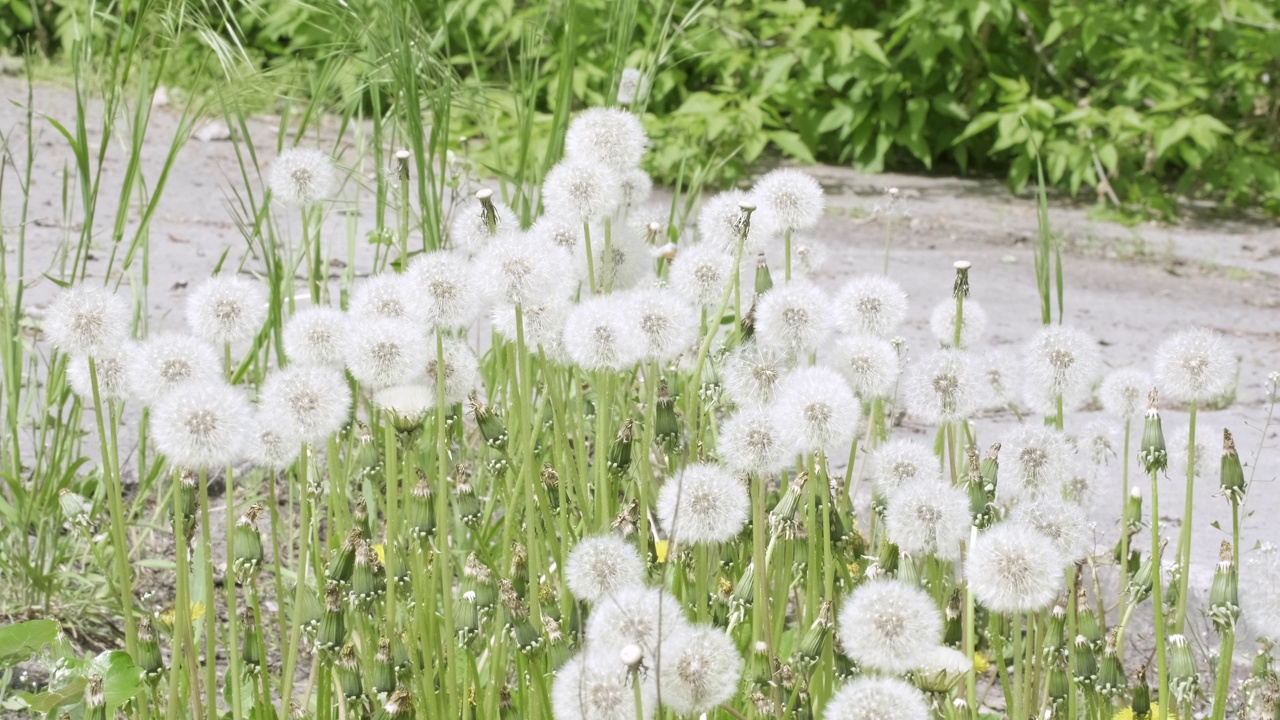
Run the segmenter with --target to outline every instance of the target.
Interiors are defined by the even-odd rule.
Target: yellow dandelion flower
[[[655,551],[657,560],[660,564],[666,562],[668,554],[668,549],[669,545],[667,540],[657,540],[655,543]]]
[[[974,652],[974,666],[976,673],[980,674],[985,672],[991,667],[989,662],[983,654]]]

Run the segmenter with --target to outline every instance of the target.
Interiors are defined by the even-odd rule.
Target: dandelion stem
[[[1195,471],[1196,465],[1196,431],[1198,402],[1192,401],[1190,409],[1184,510],[1181,525],[1178,547],[1178,566],[1180,570],[1175,618],[1173,627],[1175,633],[1182,633],[1185,623],[1189,586]]]
[[[124,615],[126,648],[131,657],[137,657],[137,634],[133,612],[134,608],[131,575],[131,568],[128,562],[129,551],[125,525],[125,516],[118,465],[114,460],[118,457],[112,450],[104,421],[103,406],[95,358],[88,356],[88,364],[94,408],[94,414],[101,455],[100,466],[103,481],[107,488],[114,562],[114,579],[121,603],[121,611]]]
[[[1152,600],[1155,616],[1154,623],[1158,676],[1158,702],[1161,714],[1167,716],[1169,706],[1167,701],[1168,685],[1168,672],[1166,656],[1166,633],[1162,592],[1163,576],[1159,532],[1158,473],[1158,468],[1153,466],[1150,472],[1151,484],[1151,561],[1153,565],[1152,578]]]
[[[591,244],[590,227],[588,222],[583,222],[583,228],[584,246],[586,254],[586,262],[588,278],[588,289],[591,294],[597,294],[597,288],[595,279],[594,258]]]

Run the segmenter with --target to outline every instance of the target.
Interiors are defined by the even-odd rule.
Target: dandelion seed
[[[1067,562],[1050,539],[1033,529],[1017,523],[1002,522],[981,533],[972,547],[965,566],[966,575],[975,598],[989,610],[1001,613],[1035,612],[1044,609],[1062,592],[1062,569]]]
[[[347,327],[347,316],[339,310],[326,307],[312,307],[297,311],[285,324],[283,332],[284,351],[291,362],[300,364],[341,368],[344,362],[342,355],[343,341]]]
[[[784,168],[771,171],[757,181],[751,192],[759,207],[753,222],[762,222],[765,227],[774,229],[778,232],[802,230],[814,227],[823,213],[825,202],[822,189],[816,180],[806,173],[798,170]]]
[[[632,545],[616,535],[608,534],[584,538],[570,552],[565,565],[565,580],[569,588],[578,599],[594,603],[625,588],[643,585],[645,573],[644,561]]]
[[[376,390],[394,385],[406,384],[421,374],[430,354],[425,336],[418,325],[406,320],[378,318],[350,324],[343,353],[350,373],[360,383]]]
[[[287,207],[307,207],[323,200],[333,192],[337,184],[337,177],[329,156],[319,151],[299,148],[292,148],[281,153],[274,162],[269,177],[269,185],[273,199]]]
[[[899,327],[905,318],[908,306],[908,297],[899,284],[881,275],[865,275],[846,282],[835,295],[835,303],[837,322],[842,331],[853,334],[863,333],[888,339]]]
[[[266,291],[260,283],[249,281],[234,275],[222,274],[208,279],[196,287],[189,295],[186,306],[186,318],[188,326],[196,337],[215,344],[239,342],[252,338],[260,330],[266,319],[268,302]]]
[[[483,250],[490,242],[509,240],[520,235],[520,222],[510,207],[505,203],[494,200],[492,191],[485,188],[477,192],[474,198],[466,201],[462,204],[457,215],[450,226],[450,239],[457,250],[473,255]]]
[[[1264,542],[1260,548],[1250,554],[1239,577],[1239,589],[1241,616],[1245,619],[1254,635],[1275,639],[1280,638],[1280,552],[1274,544]]]
[[[703,242],[681,248],[670,268],[670,281],[672,288],[696,306],[703,308],[717,308],[733,278],[733,257],[711,243]]]
[[[1068,562],[1077,562],[1088,556],[1092,537],[1092,525],[1081,507],[1073,503],[1065,503],[1056,498],[1043,497],[1031,500],[1024,500],[1018,503],[1009,514],[1008,521],[1020,524],[1035,530],[1052,542],[1060,555]]]
[[[729,353],[722,362],[720,373],[724,393],[741,407],[765,406],[772,402],[782,378],[789,373],[794,364],[794,357],[786,352],[762,346],[755,342],[749,342]]]
[[[1001,477],[1008,480],[1004,485],[1020,496],[1033,498],[1046,494],[1056,495],[1060,489],[1071,477],[1072,470],[1070,449],[1064,436],[1058,431],[1050,427],[1029,425],[1020,425],[1011,432],[1003,444],[1001,455]]]
[[[876,397],[887,397],[892,393],[898,379],[900,367],[897,353],[890,342],[875,336],[863,334],[842,338],[837,344],[833,365],[848,382],[851,390],[865,403]]]
[[[903,486],[889,495],[885,519],[888,535],[903,553],[919,557],[931,556],[943,561],[957,561],[960,557],[961,544],[967,539],[971,524],[968,494],[965,489],[938,482],[918,482]]]
[[[489,243],[477,258],[475,275],[482,295],[495,302],[513,305],[545,302],[550,298],[566,298],[570,295],[574,281],[571,261],[566,251],[552,244],[537,241],[527,236]]]
[[[621,182],[615,170],[593,161],[567,159],[557,164],[546,174],[543,184],[543,200],[548,212],[568,218],[572,218],[579,223],[594,223],[612,215],[620,205],[622,198]],[[603,242],[603,237],[596,238],[593,233],[593,242]]]
[[[1025,360],[1024,400],[1034,411],[1046,415],[1057,413],[1057,401],[1060,396],[1064,410],[1076,408],[1088,399],[1101,362],[1096,340],[1084,332],[1070,326],[1058,325],[1040,330],[1029,343]]]
[[[270,415],[286,419],[296,428],[302,442],[321,443],[329,436],[337,432],[346,424],[351,402],[350,392],[346,380],[340,371],[326,367],[295,365],[276,370],[268,375],[259,393],[259,401]]]
[[[146,404],[150,404],[187,382],[203,382],[221,379],[222,373],[221,363],[217,354],[209,344],[190,336],[168,333],[161,333],[139,342],[135,349],[128,371],[130,391]]]
[[[948,349],[937,352],[926,358],[912,371],[908,373],[905,390],[907,411],[921,421],[935,425],[962,420],[972,413],[977,403],[977,379],[968,355],[959,350]]]
[[[115,347],[103,349],[93,355],[98,384],[99,395],[102,401],[118,401],[126,399],[130,396],[128,377],[129,368],[132,361],[132,343],[124,342]],[[76,356],[68,362],[66,374],[73,391],[87,404],[93,402],[93,389],[88,356]]]
[[[832,370],[820,366],[796,369],[785,377],[779,385],[772,412],[788,446],[796,453],[824,452],[829,453],[848,444],[857,432],[861,417],[861,405],[841,376]]]
[[[612,652],[592,648],[582,652],[572,658],[556,672],[551,694],[553,720],[650,720],[654,715],[656,703],[656,690],[651,679],[640,678]],[[641,711],[637,717],[635,681],[640,683]]]
[[[1103,408],[1112,415],[1122,420],[1128,420],[1143,412],[1146,407],[1147,394],[1153,386],[1153,381],[1147,373],[1136,368],[1125,368],[1111,372],[1105,377],[1100,388],[1099,395]]]
[[[703,204],[697,219],[697,225],[701,244],[710,245],[732,256],[736,251],[739,240],[743,204],[756,205],[755,199],[748,193],[736,189],[718,193]],[[763,251],[771,231],[763,223],[752,218],[743,245],[743,257],[748,258]]]
[[[843,605],[837,617],[837,625],[844,653],[865,668],[897,674],[915,669],[942,640],[943,622],[941,614],[927,593],[900,580],[884,578],[868,581],[857,587]]]
[[[762,295],[756,308],[755,325],[757,341],[766,346],[802,355],[816,351],[826,339],[832,328],[829,298],[813,284],[800,280],[794,280],[786,285],[778,286]]]
[[[566,132],[565,143],[566,156],[572,161],[600,163],[618,173],[640,166],[648,140],[638,117],[625,110],[613,108],[591,108],[580,113],[570,124]]]
[[[619,370],[631,367],[641,356],[643,349],[639,331],[636,327],[631,314],[627,312],[625,298],[617,295],[605,295],[588,299],[574,307],[567,317],[564,329],[564,341],[566,350],[570,358],[583,369],[591,371],[602,370]]]
[[[748,518],[750,502],[746,487],[734,476],[717,466],[704,463],[697,463],[686,466],[675,476],[666,480],[659,493],[656,510],[660,524],[678,543],[703,544],[726,542],[741,532]]]
[[[128,308],[121,297],[104,289],[81,284],[62,290],[50,306],[42,328],[53,345],[63,352],[73,355],[96,355],[118,348],[128,339],[130,318]]]
[[[449,405],[462,402],[480,383],[480,374],[478,362],[473,352],[466,342],[455,338],[444,338],[441,343],[442,353],[437,354],[434,347],[429,349],[429,356],[422,378],[423,382],[433,388],[437,386],[438,374],[443,370],[444,392],[444,402]]]
[[[157,449],[166,456],[173,465],[194,468],[208,468],[226,465],[240,460],[247,444],[247,430],[253,418],[252,407],[241,391],[220,382],[192,382],[167,395],[156,405],[150,427]]]
[[[647,657],[652,657],[659,646],[674,635],[688,627],[688,621],[678,600],[666,591],[640,586],[623,587],[601,598],[594,606],[587,622],[586,636],[589,647],[596,647],[616,653],[627,645],[637,644]]]
[[[639,328],[644,346],[643,357],[659,363],[668,363],[695,343],[698,330],[698,317],[695,310],[678,293],[668,289],[631,290],[625,297],[629,311],[634,317],[634,322]]]
[[[723,631],[711,625],[698,625],[677,636],[663,650],[659,681],[663,705],[681,715],[695,715],[712,711],[716,706],[733,698],[737,691],[742,669],[742,659],[730,637]]]
[[[1155,374],[1159,385],[1166,396],[1185,403],[1206,402],[1222,397],[1232,389],[1237,373],[1237,359],[1218,332],[1201,328],[1193,328],[1178,332],[1161,344],[1156,353]]]
[[[277,472],[287,469],[297,461],[303,440],[295,425],[286,418],[274,415],[271,411],[260,408],[254,415],[247,435],[245,453],[246,457],[256,467]]]
[[[480,295],[472,264],[462,253],[444,250],[423,254],[411,261],[405,276],[405,285],[409,288],[410,296],[418,306],[416,314],[432,327],[438,329],[452,329],[469,325],[480,311]]]
[[[987,313],[980,303],[969,298],[964,304],[960,340],[960,348],[972,348],[980,341],[984,334],[988,323]],[[930,317],[930,329],[936,341],[943,347],[953,347],[955,338],[956,304],[954,300],[947,299],[935,305]]]
[[[780,471],[790,463],[791,447],[784,438],[771,413],[763,407],[746,406],[726,419],[720,427],[718,454],[724,465],[733,473],[769,476]]]
[[[932,716],[927,702],[923,694],[913,686],[901,680],[890,678],[860,677],[842,686],[830,699],[823,714],[823,720],[929,720]]]
[[[869,475],[882,492],[890,494],[898,490],[914,486],[933,487],[941,484],[942,480],[940,460],[930,449],[920,442],[895,437],[874,450],[869,459]]]

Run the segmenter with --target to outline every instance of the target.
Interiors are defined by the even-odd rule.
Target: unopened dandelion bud
[[[1066,608],[1059,603],[1054,605],[1050,614],[1043,646],[1045,659],[1051,663],[1059,663],[1069,656],[1066,634]]]
[[[410,693],[404,689],[395,689],[390,695],[383,705],[372,715],[372,720],[407,720],[415,717],[414,707]]]
[[[1167,466],[1168,456],[1158,408],[1158,397],[1156,389],[1152,389],[1149,395],[1149,403],[1145,418],[1143,435],[1139,453],[1139,459],[1147,473],[1155,472],[1163,469]]]
[[[1143,521],[1142,504],[1142,492],[1139,487],[1135,486],[1130,489],[1129,497],[1127,498],[1123,514],[1123,523],[1128,533],[1136,532],[1141,526]]]
[[[1049,669],[1048,684],[1048,694],[1051,701],[1055,704],[1060,704],[1064,702],[1070,693],[1070,680],[1067,675],[1065,668],[1061,666],[1054,666]]]
[[[261,505],[255,503],[250,506],[236,523],[233,533],[232,543],[233,557],[233,570],[241,583],[256,576],[261,568],[264,554],[261,536],[257,526],[257,520],[263,509]]]
[[[994,495],[997,486],[999,462],[999,455],[1001,448],[1001,443],[994,443],[989,449],[987,454],[980,464],[980,473],[984,481],[989,487],[988,492]]]
[[[354,644],[347,643],[342,648],[334,665],[334,673],[343,696],[348,700],[355,700],[363,696],[363,687],[360,668]]]
[[[1229,430],[1223,429],[1223,452],[1221,460],[1221,484],[1223,495],[1234,505],[1238,506],[1243,502],[1245,491],[1245,478],[1233,437]]]
[[[106,720],[106,703],[103,680],[101,676],[94,674],[89,677],[85,687],[84,702],[85,711],[83,716],[88,720]]]
[[[92,519],[92,505],[87,498],[69,489],[64,488],[59,494],[59,503],[63,513],[69,523],[75,528],[87,534],[92,534],[94,527]]]
[[[960,590],[956,589],[952,593],[944,610],[944,631],[943,644],[947,646],[958,646],[963,636],[963,625],[962,596]]]
[[[558,473],[550,463],[544,463],[540,476],[550,507],[554,510],[558,510],[560,504],[559,481],[559,477]]]
[[[1184,635],[1179,634],[1168,637],[1169,671],[1169,678],[1170,688],[1179,705],[1185,705],[1193,700],[1198,693],[1199,687],[1198,673],[1189,642]]]
[[[1135,672],[1133,678],[1131,698],[1131,706],[1135,720],[1150,718],[1151,714],[1150,690],[1147,681],[1147,667],[1144,665]]]
[[[666,380],[662,378],[659,382],[656,396],[655,413],[655,439],[661,444],[669,448],[678,445],[681,433],[679,421],[675,408],[675,401]]]
[[[832,626],[832,605],[830,601],[825,600],[820,604],[818,615],[802,637],[800,643],[792,657],[792,662],[801,667],[808,667],[816,663],[821,654],[825,643],[830,634]]]
[[[138,618],[137,629],[138,667],[142,670],[146,678],[154,682],[161,676],[164,670],[163,660],[150,615],[143,615]]]
[[[385,589],[385,570],[378,558],[376,551],[367,543],[361,541],[355,552],[355,557],[351,579],[351,588],[350,597],[353,604],[359,606],[363,606],[381,594]],[[382,575],[382,582],[378,581],[378,575]],[[388,546],[387,551],[393,551]]]
[[[395,168],[397,179],[401,182],[407,182],[409,178],[410,162],[412,155],[410,151],[403,149],[395,152],[394,156]]]
[[[1072,655],[1072,671],[1077,684],[1090,688],[1094,686],[1097,676],[1098,670],[1096,658],[1092,649],[1089,639],[1082,635],[1077,635],[1073,644],[1074,648]]]
[[[774,710],[772,702],[766,694],[758,690],[754,690],[749,696],[749,701],[756,710],[757,714],[764,717],[772,716]]]
[[[636,531],[638,527],[640,516],[639,506],[637,501],[633,500],[622,508],[611,523],[611,528],[615,531],[619,533],[624,537],[628,537]]]
[[[1116,652],[1118,629],[1114,627],[1107,635],[1103,655],[1103,659],[1098,674],[1096,689],[1098,693],[1107,698],[1114,698],[1122,695],[1128,691],[1128,681]]]
[[[800,472],[791,481],[786,490],[779,499],[770,514],[770,526],[775,534],[780,534],[786,537],[794,537],[797,511],[801,508],[801,499],[809,477],[807,472]]]
[[[410,492],[408,502],[407,523],[409,535],[421,540],[430,537],[435,527],[435,514],[432,499],[432,493],[430,483],[425,473],[419,470],[418,481]]]
[[[177,490],[181,516],[175,524],[180,525],[181,533],[185,539],[190,540],[196,527],[196,518],[198,495],[198,478],[196,473],[188,468],[182,468],[178,473]]]
[[[352,528],[344,541],[334,552],[330,560],[326,573],[326,579],[331,582],[344,583],[350,580],[354,569],[357,551],[362,543],[364,542],[359,528]]]
[[[1158,554],[1149,554],[1139,567],[1137,572],[1132,575],[1127,590],[1130,596],[1130,601],[1136,604],[1146,599],[1152,592],[1155,579],[1155,569],[1154,560],[1162,554],[1167,541],[1162,541]]]
[[[261,669],[263,661],[262,654],[262,641],[260,629],[255,620],[252,609],[244,606],[239,612],[240,621],[242,629],[241,643],[239,648],[240,652],[241,666],[247,676],[257,676]]]
[[[912,554],[901,551],[901,547],[893,543],[892,548],[897,548],[896,574],[899,580],[912,587],[922,587],[926,585],[927,581],[921,574],[919,565],[915,560]],[[881,545],[880,557],[884,559],[886,552],[892,552],[887,542]]]
[[[473,527],[480,522],[482,513],[482,506],[480,501],[476,496],[470,481],[470,471],[458,468],[453,476],[454,484],[453,506],[460,519],[465,525]]]
[[[1095,610],[1089,603],[1082,586],[1077,586],[1077,634],[1088,639],[1091,648],[1096,651],[1101,649],[1104,639]]]
[[[609,469],[617,475],[624,475],[629,468],[632,460],[633,432],[633,420],[627,419],[621,426],[608,452],[607,460]]]
[[[335,651],[342,646],[346,637],[345,615],[342,590],[335,581],[329,581],[326,586],[324,600],[324,610],[316,640],[316,645],[318,649]]]
[[[391,642],[390,638],[384,636],[379,638],[377,650],[374,657],[374,664],[371,689],[375,695],[381,696],[390,693],[395,689],[396,679],[392,656]]]
[[[508,433],[500,417],[490,409],[473,393],[468,399],[468,407],[474,418],[480,431],[481,435],[489,446],[500,451],[505,451],[508,439]]]
[[[367,503],[363,496],[358,496],[354,502],[351,515],[352,517],[353,526],[361,531],[361,537],[367,540],[372,537]]]
[[[747,565],[732,590],[730,601],[733,605],[741,607],[748,607],[752,605],[754,598],[754,585],[755,563],[753,562]]]
[[[764,253],[760,253],[757,257],[756,269],[754,281],[754,290],[757,295],[763,295],[773,288],[773,283],[766,259]]]
[[[314,636],[317,632],[323,619],[324,610],[316,594],[308,590],[302,593],[302,600],[298,608],[298,616],[301,629],[310,636]]]
[[[1209,615],[1215,626],[1220,632],[1229,628],[1234,628],[1235,622],[1240,614],[1238,587],[1238,570],[1233,560],[1232,544],[1224,539],[1220,547],[1220,558],[1215,570],[1210,592]]]

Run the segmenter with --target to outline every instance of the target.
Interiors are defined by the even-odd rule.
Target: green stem
[[[203,560],[203,598],[205,605],[205,678],[206,706],[210,713],[216,713],[217,704],[216,629],[217,609],[215,605],[215,591],[213,571],[212,546],[210,535],[210,516],[207,471],[204,467],[198,471],[200,500],[201,549]]]
[[[120,598],[121,610],[124,616],[126,648],[131,657],[137,658],[137,632],[133,613],[134,609],[131,574],[131,568],[128,561],[129,552],[125,524],[125,514],[122,497],[122,490],[117,464],[112,461],[117,455],[110,446],[102,409],[102,403],[95,359],[90,355],[88,362],[97,430],[101,455],[100,465],[103,481],[107,488],[114,562],[115,585]]]
[[[293,687],[301,630],[301,618],[300,611],[307,586],[308,556],[310,547],[311,503],[307,486],[310,461],[308,449],[304,443],[299,464],[299,480],[301,509],[299,520],[300,545],[298,559],[294,598],[292,605],[292,624],[283,669],[283,686],[279,718],[288,717],[289,703],[293,698]]]
[[[1184,509],[1178,547],[1178,566],[1180,570],[1174,627],[1174,633],[1182,633],[1185,622],[1188,598],[1192,536],[1192,520],[1194,485],[1196,461],[1195,452],[1196,427],[1198,403],[1193,400],[1190,410]]]
[[[584,246],[586,254],[586,260],[588,279],[588,287],[589,293],[594,294],[598,291],[595,278],[594,261],[593,253],[591,243],[589,223],[583,222],[583,228]]]
[[[1154,466],[1150,473],[1151,481],[1151,514],[1150,518],[1151,536],[1151,560],[1153,564],[1152,600],[1155,614],[1154,624],[1156,640],[1156,651],[1158,674],[1158,701],[1162,716],[1168,716],[1168,673],[1166,655],[1166,634],[1162,590],[1163,578],[1159,531],[1158,470]]]

